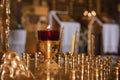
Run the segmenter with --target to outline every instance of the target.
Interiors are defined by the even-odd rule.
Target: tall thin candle
[[[72,35],[72,44],[71,51],[71,55],[73,55],[75,46],[75,35]]]
[[[61,30],[60,38],[59,41],[60,39],[59,51],[61,54],[62,50],[62,43],[64,35],[64,27],[62,27]]]

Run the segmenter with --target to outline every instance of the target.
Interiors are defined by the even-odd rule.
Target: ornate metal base
[[[45,62],[37,66],[39,67],[37,67],[38,73],[40,71],[42,73],[50,72],[56,74],[60,68],[60,66],[53,60],[45,60]]]

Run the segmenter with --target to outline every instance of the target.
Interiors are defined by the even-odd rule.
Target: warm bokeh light
[[[23,0],[18,0],[16,1],[21,2]]]
[[[91,11],[85,10],[83,14],[85,16],[86,16],[90,17],[91,15],[96,16],[96,12],[93,10]]]
[[[85,16],[89,15],[88,14],[88,11],[86,9],[83,14]]]
[[[50,29],[51,27],[52,26],[48,25],[47,29]]]
[[[91,16],[91,12],[89,12],[88,15],[89,18]]]
[[[92,9],[91,14],[94,16],[96,16],[96,12],[93,10]]]

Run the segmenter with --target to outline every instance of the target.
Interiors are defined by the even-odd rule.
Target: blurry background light
[[[18,0],[16,1],[21,2],[23,0]]]

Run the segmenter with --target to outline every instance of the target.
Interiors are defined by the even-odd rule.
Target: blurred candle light
[[[73,56],[75,44],[75,35],[73,35],[72,38],[72,44],[71,53]]]
[[[91,14],[94,16],[96,16],[96,12],[93,10],[92,9]]]
[[[83,14],[85,16],[86,16],[90,17],[91,15],[96,16],[96,12],[93,10],[91,11],[85,10]]]
[[[52,26],[48,25],[47,29],[50,29],[51,27]]]
[[[91,15],[90,11],[89,13],[88,11],[88,17],[92,16]]]
[[[85,16],[89,15],[88,14],[88,10],[85,10],[83,14]]]

